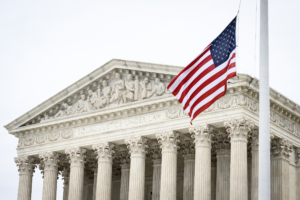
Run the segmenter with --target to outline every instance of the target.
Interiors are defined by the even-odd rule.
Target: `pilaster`
[[[77,147],[73,147],[75,148],[66,149],[65,152],[68,156],[70,160],[70,174],[69,189],[68,200],[82,200],[83,194],[83,190],[84,176],[85,156],[86,150],[85,148]]]
[[[249,135],[248,135],[250,131],[254,128],[254,124],[245,119],[233,119],[229,122],[224,123],[227,133],[229,133],[229,137],[231,138],[231,149],[230,172],[230,200],[248,200],[248,190],[247,167],[247,143]]]
[[[14,160],[17,165],[19,173],[19,178],[18,195],[17,200],[31,200],[32,186],[32,179],[34,170],[36,166],[35,164],[35,160],[33,157],[25,156],[18,156],[20,157],[15,157]]]
[[[128,199],[133,200],[140,200],[144,198],[145,188],[145,156],[147,152],[148,145],[147,144],[148,139],[144,137],[138,136],[134,137],[132,137],[128,139],[125,139],[125,145],[126,143],[128,149],[131,156],[130,163],[130,173],[129,192]]]

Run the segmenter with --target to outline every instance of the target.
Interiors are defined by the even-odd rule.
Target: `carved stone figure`
[[[152,86],[147,77],[142,81],[140,82],[141,88],[141,99],[145,99],[149,98],[151,93],[152,87]]]
[[[39,122],[41,122],[45,121],[49,119],[49,115],[48,114],[44,114],[44,117],[40,119],[42,120]]]
[[[54,114],[54,118],[61,117],[67,115],[73,114],[74,112],[74,110],[72,106],[68,106],[68,105],[67,103],[63,103],[63,105],[62,103],[63,109],[59,110],[58,113],[57,112],[55,116]]]
[[[89,110],[88,106],[88,102],[86,101],[85,96],[84,94],[81,94],[81,99],[79,99],[75,107],[75,113],[79,113],[86,112]]]
[[[125,82],[125,86],[126,90],[123,93],[123,102],[125,103],[128,101],[126,100],[132,101],[134,98],[135,87],[135,83],[132,79],[132,75],[130,74],[127,75],[127,80]]]
[[[152,91],[149,96],[151,97],[154,96],[159,96],[163,95],[163,94],[165,91],[165,86],[161,81],[160,83],[160,79],[158,78],[157,78],[156,77],[154,87]]]
[[[123,103],[123,94],[125,87],[124,79],[123,81],[120,77],[120,75],[121,74],[117,73],[115,75],[115,80],[111,94],[111,98],[110,101],[111,103],[115,103],[119,104]]]
[[[137,101],[139,100],[140,96],[140,89],[139,80],[138,76],[135,76],[134,87],[134,100]]]
[[[94,91],[90,90],[88,92],[87,104],[89,105],[87,107],[89,112],[91,110],[97,109],[99,102],[99,100],[97,92],[92,92]]]
[[[101,106],[105,107],[109,105],[109,101],[111,96],[112,88],[109,86],[108,85],[107,81],[105,80],[104,79],[102,83],[103,87],[102,92],[103,96],[100,97],[101,101]]]

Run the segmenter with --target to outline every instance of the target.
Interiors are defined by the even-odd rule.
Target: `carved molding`
[[[73,121],[57,125],[61,129],[56,129],[52,126],[44,127],[29,131],[22,131],[14,134],[19,138],[18,148],[44,144],[74,138],[74,130],[76,132],[80,130],[77,128],[72,128],[82,124],[85,125],[106,120],[111,120],[117,117],[124,116],[134,115],[137,113],[146,112],[151,109],[160,109],[163,107],[174,106],[165,110],[163,114],[150,116],[138,117],[131,123],[149,123],[152,121],[156,121],[169,120],[188,117],[181,107],[177,107],[179,101],[168,101],[158,105],[154,104],[154,108],[150,106],[145,106],[142,108],[136,108],[130,111],[125,110],[124,112],[109,114]],[[218,100],[214,104],[204,111],[204,113],[217,112],[227,109],[231,109],[241,107],[245,108],[257,114],[258,114],[258,102],[242,94],[239,95],[225,96]],[[293,117],[283,117],[283,112],[275,108],[272,108],[277,112],[271,111],[270,114],[270,121],[290,133],[300,138],[300,127]],[[97,127],[90,131],[89,127],[81,130],[83,135],[91,131],[98,131]],[[109,124],[101,123],[101,129],[108,129]],[[124,120],[117,124],[119,126],[121,122],[124,123],[124,127],[132,122]]]

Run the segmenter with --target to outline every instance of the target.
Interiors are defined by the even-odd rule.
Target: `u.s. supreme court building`
[[[190,119],[174,96],[166,88],[169,82],[184,68],[180,67],[122,60],[112,60],[105,64],[5,126],[9,133],[18,139],[16,163],[19,175],[18,200],[31,200],[32,180],[36,166],[43,171],[43,185],[42,200],[56,200],[57,177],[62,176],[64,184],[63,200],[210,200],[258,200],[258,144],[259,81],[251,76],[243,74],[229,80],[227,93],[201,114],[190,125]],[[272,200],[295,200],[300,198],[300,118],[300,110],[297,104],[273,89],[270,89],[270,121],[271,129],[270,136],[271,150],[271,192]]]

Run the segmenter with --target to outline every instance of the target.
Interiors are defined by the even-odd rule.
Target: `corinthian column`
[[[227,134],[219,132],[216,136],[216,140],[217,144],[216,146],[217,166],[217,180],[216,189],[217,193],[216,196],[216,200],[229,200],[230,198],[230,141]]]
[[[34,169],[36,165],[34,163],[35,159],[31,157],[25,156],[20,156],[15,158],[14,157],[15,162],[17,165],[19,173],[19,178],[18,195],[17,200],[31,200],[32,184],[32,180]]]
[[[44,169],[44,176],[43,187],[42,200],[55,200],[56,198],[57,185],[58,167],[58,162],[59,154],[55,152],[46,152],[39,155],[39,156],[41,160],[41,164],[43,169]]]
[[[300,200],[300,148],[296,148],[296,153],[295,151],[296,155],[295,161],[296,165],[296,200]]]
[[[184,159],[184,175],[183,182],[184,180],[183,187],[183,200],[193,200],[194,198],[194,186],[195,166],[195,148],[193,142],[190,140],[185,140],[181,142],[180,150],[183,155]]]
[[[251,154],[252,152],[252,165],[251,182],[251,200],[258,200],[258,179],[259,161],[258,144],[258,132],[257,130],[253,130],[252,137]]]
[[[174,131],[164,131],[155,135],[158,140],[159,144],[161,144],[162,154],[161,176],[160,198],[160,200],[172,200],[176,199],[177,169],[177,151],[179,139],[179,133]]]
[[[96,196],[97,182],[97,178],[98,168],[98,164],[96,163],[93,169],[94,173],[93,186],[93,195],[92,200],[96,200]]]
[[[216,191],[217,183],[217,162],[216,151],[212,146],[211,157],[212,155],[211,162],[211,200],[216,200],[216,196],[217,190]]]
[[[122,151],[124,152],[120,152],[120,160],[122,164],[121,165],[121,178],[120,195],[120,200],[128,200],[129,189],[129,185],[130,167],[130,163],[129,165],[130,159],[128,151]]]
[[[70,176],[69,189],[68,200],[82,200],[83,194],[84,173],[84,161],[86,150],[86,149],[79,147],[74,147],[76,148],[72,148],[65,150],[65,152],[68,156],[70,159]]]
[[[62,174],[63,180],[64,180],[63,185],[63,200],[68,200],[69,184],[70,168],[68,167],[64,167]]]
[[[153,164],[153,172],[152,189],[152,200],[160,200],[160,195],[161,177],[161,150],[159,146],[160,145],[152,145],[150,148],[150,157],[152,158]]]
[[[208,125],[204,126],[196,126],[192,128],[189,129],[195,144],[195,153],[196,151],[195,160],[195,172],[194,193],[194,199],[197,200],[199,199],[204,200],[211,200],[211,134],[213,131],[213,127]]]
[[[147,143],[148,139],[144,137],[131,137],[133,138],[126,139],[125,142],[127,146],[130,151],[128,152],[132,155],[131,156],[129,187],[129,192],[128,199],[131,200],[141,200],[144,198],[145,186],[145,158],[146,150],[148,147]]]
[[[98,168],[97,183],[96,196],[96,200],[110,200],[111,198],[112,177],[112,158],[114,153],[115,145],[111,143],[105,142],[104,143],[100,143],[96,145],[93,145],[93,148],[98,156]]]
[[[290,154],[292,151],[292,143],[289,141],[285,139],[273,139],[271,143],[271,199],[274,200],[285,200],[289,199],[289,160]]]
[[[229,136],[231,139],[231,150],[230,173],[230,200],[248,200],[248,190],[247,167],[247,145],[248,133],[253,129],[254,125],[248,121],[244,119],[239,119],[237,120],[235,119],[224,123],[226,130],[230,135]]]

